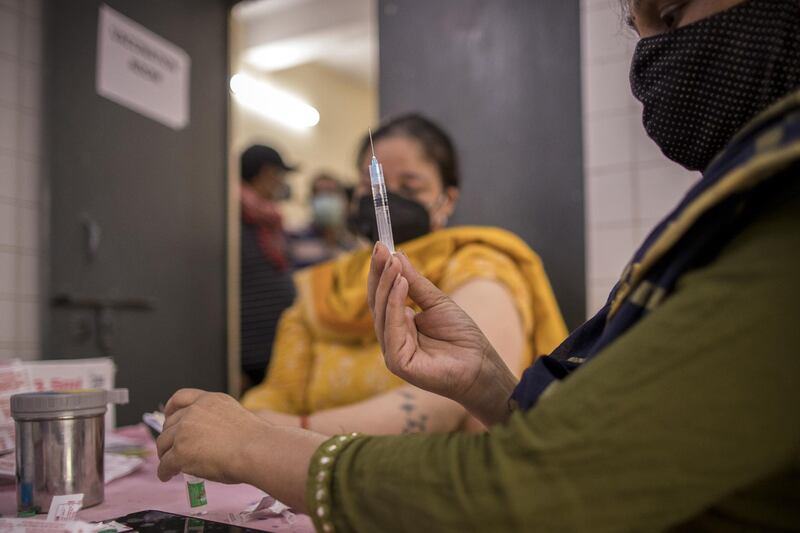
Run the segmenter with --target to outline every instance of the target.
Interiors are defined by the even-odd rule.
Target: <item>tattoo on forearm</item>
[[[400,391],[399,393],[403,400],[399,408],[405,412],[405,422],[401,433],[426,432],[427,428],[428,417],[425,413],[418,412],[415,402],[414,394],[406,391]]]

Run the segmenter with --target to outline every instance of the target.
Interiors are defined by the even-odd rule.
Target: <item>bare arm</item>
[[[523,368],[523,352],[525,337],[521,318],[516,308],[512,297],[506,286],[496,281],[485,279],[477,279],[458,288],[451,295],[452,300],[464,310],[476,323],[516,378],[519,378]],[[485,429],[485,425],[467,413],[464,423],[463,429],[470,431],[480,431]],[[492,305],[486,305],[490,300]]]
[[[405,386],[354,404],[317,412],[308,418],[308,429],[327,435],[352,432],[360,432],[372,434],[393,434],[413,432],[447,432],[463,427],[469,430],[482,430],[483,426],[467,414],[464,408],[454,401],[409,385]],[[521,321],[511,295],[505,285],[492,280],[476,279],[465,284],[454,291],[450,297],[470,315],[502,357],[508,367],[517,371],[521,369],[524,335]],[[258,415],[272,423],[291,426],[300,426],[299,417],[261,410]]]

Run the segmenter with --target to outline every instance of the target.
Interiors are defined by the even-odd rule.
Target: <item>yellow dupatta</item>
[[[281,318],[268,374],[264,382],[246,394],[242,404],[251,409],[268,409],[297,414],[303,414],[360,401],[404,383],[386,370],[374,334],[366,294],[371,249],[364,249],[323,264],[300,271],[295,276],[298,293],[297,301]],[[526,367],[536,356],[551,352],[566,336],[567,331],[540,259],[522,240],[503,229],[470,226],[437,231],[399,246],[418,270],[447,294],[473,279],[494,279],[509,289],[521,318],[528,342],[524,359]]]

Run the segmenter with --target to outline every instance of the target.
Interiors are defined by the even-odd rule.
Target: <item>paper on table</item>
[[[120,453],[127,450],[143,447],[142,442],[140,440],[113,433],[105,433],[105,452]]]
[[[47,517],[47,521],[74,521],[75,517],[82,506],[84,495],[81,492],[80,494],[62,495],[53,496]]]
[[[10,411],[10,397],[15,394],[25,392],[30,392],[33,390],[31,385],[29,373],[20,360],[14,360],[0,363],[0,454],[13,450],[15,444],[14,421],[11,416]]]
[[[69,521],[51,522],[30,518],[0,518],[0,531],[8,533],[95,533],[107,528],[102,524],[92,524],[80,521]]]
[[[122,455],[111,453],[106,453],[104,457],[104,477],[105,485],[115,480],[128,475],[139,468],[144,464],[144,459],[140,457]]]
[[[118,454],[106,453],[104,457],[104,479],[106,484],[125,476],[133,472],[144,464],[144,459],[140,457],[123,456]],[[0,478],[7,478],[14,479],[16,470],[16,460],[14,453],[0,457]]]

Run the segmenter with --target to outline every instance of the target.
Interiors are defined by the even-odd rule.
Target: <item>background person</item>
[[[286,164],[275,149],[262,145],[253,145],[246,149],[240,156],[241,191],[240,280],[241,364],[244,390],[262,380],[269,362],[277,323],[281,313],[292,304],[295,293],[289,269],[286,240],[280,211],[277,202],[287,197],[286,174],[296,169]]]
[[[312,219],[307,230],[289,233],[289,246],[292,265],[295,269],[305,268],[334,258],[355,248],[357,244],[355,237],[347,230],[347,212],[349,201],[346,189],[338,179],[327,173],[320,173],[312,179],[310,199]]]
[[[384,170],[395,241],[414,263],[467,310],[493,342],[509,366],[520,373],[536,355],[548,352],[565,337],[567,332],[539,258],[517,237],[496,228],[443,228],[458,199],[459,176],[456,152],[447,134],[430,120],[415,114],[396,117],[381,125],[373,134],[375,150]],[[242,404],[276,423],[308,427],[320,432],[360,431],[387,433],[454,430],[467,423],[466,411],[454,402],[405,384],[385,368],[366,303],[366,286],[370,257],[368,248],[297,273],[298,300],[282,317],[266,380],[245,395]],[[377,239],[368,168],[371,152],[367,137],[360,146],[357,161],[360,177],[350,223],[371,241]]]

